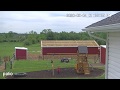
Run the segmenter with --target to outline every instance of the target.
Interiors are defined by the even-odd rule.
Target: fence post
[[[5,71],[6,69],[6,60],[5,62]]]
[[[1,57],[0,58],[0,62],[2,62]]]
[[[10,69],[12,69],[12,61],[10,61]]]

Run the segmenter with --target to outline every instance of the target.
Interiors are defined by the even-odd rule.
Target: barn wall
[[[108,53],[107,51],[108,55],[106,56],[108,57],[107,61],[108,59],[107,64],[107,78],[110,79],[120,79],[120,32],[110,32],[112,33],[108,33]]]
[[[102,64],[105,64],[106,58],[106,48],[101,46],[100,50],[101,48],[100,53],[100,59],[102,60],[100,60]]]
[[[16,49],[16,58],[17,60],[22,59],[27,59],[27,51],[23,49]]]
[[[50,53],[77,53],[77,48],[75,47],[46,47],[42,49],[43,51],[42,50],[43,55],[46,55]]]
[[[88,47],[88,54],[98,54],[99,52],[98,47]]]
[[[42,50],[42,54],[45,55],[52,53],[56,53],[55,54],[59,53],[63,53],[66,54],[64,53],[68,54],[73,53],[77,53],[77,51],[78,47],[43,47]],[[88,54],[98,54],[98,47],[88,47]]]

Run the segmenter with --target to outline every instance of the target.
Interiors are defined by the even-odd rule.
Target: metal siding
[[[42,47],[42,51],[43,55],[47,55],[49,53],[77,53],[78,47]],[[98,52],[98,47],[88,47],[88,54],[98,54],[99,50]]]
[[[120,64],[120,59],[117,58],[113,56],[109,56],[112,60],[113,61]]]
[[[105,64],[106,56],[106,48],[102,47],[101,48],[101,53],[100,51],[101,56],[100,54],[101,58],[100,56],[101,60],[101,63],[104,64]]]
[[[113,72],[108,72],[108,79],[118,79],[119,78],[112,73]],[[110,75],[110,78],[109,77]]]
[[[111,69],[110,67],[108,71],[114,74],[114,76],[117,76],[115,77],[120,78],[120,73],[116,71],[112,68]]]
[[[110,70],[111,68],[115,71],[119,73],[120,73],[120,68],[115,66],[116,65],[114,65],[110,63],[109,62],[109,66]]]
[[[109,51],[116,54],[119,54],[120,50],[120,49],[119,49],[116,47],[112,47],[108,49],[110,50]],[[120,58],[120,57],[119,56],[119,58]]]
[[[88,47],[88,54],[99,54],[99,52],[98,47]]]
[[[20,49],[16,49],[16,59],[27,59],[27,54],[26,50]]]
[[[120,63],[117,62],[120,62],[120,32],[115,32],[111,33],[113,32],[109,33],[109,37],[108,38],[109,42],[108,49],[108,80],[109,78],[112,79],[110,78],[116,79],[120,79]]]
[[[110,56],[115,57],[119,59],[120,58],[119,55],[120,55],[117,51],[117,53],[113,53],[116,51],[109,51]]]
[[[66,47],[68,48],[64,47],[45,47],[47,48],[43,47],[42,49],[43,51],[43,55],[47,55],[49,53],[77,53],[77,48],[75,47]]]
[[[112,65],[116,67],[116,70],[117,68],[119,72],[120,70],[120,65],[119,67],[120,64],[116,62],[111,60],[112,61],[107,62],[109,63],[109,65]],[[109,67],[110,67],[110,66],[109,66]]]

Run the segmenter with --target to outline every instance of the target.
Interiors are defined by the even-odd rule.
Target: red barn
[[[106,58],[106,45],[100,45],[100,62],[103,64],[105,64]]]
[[[24,47],[15,47],[15,59],[19,60],[20,58],[20,60],[23,59],[27,59],[27,51],[28,49]]]
[[[77,54],[78,45],[79,46],[87,46],[88,48],[88,52],[89,56],[91,53],[91,55],[96,54],[98,54],[98,50],[99,46],[95,40],[42,40],[41,42],[42,56],[44,57],[50,55],[57,56],[58,54],[60,58],[64,56],[68,55],[69,57],[73,57],[72,56]],[[61,57],[60,56],[61,54]]]

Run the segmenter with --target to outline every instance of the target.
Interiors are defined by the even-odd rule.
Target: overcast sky
[[[18,33],[24,33],[28,32],[32,30],[38,32],[36,33],[40,33],[43,29],[52,29],[52,31],[56,32],[60,32],[64,31],[68,32],[72,31],[76,32],[80,32],[87,26],[91,24],[101,20],[110,16],[120,11],[0,11],[0,33],[4,33],[11,31]]]

